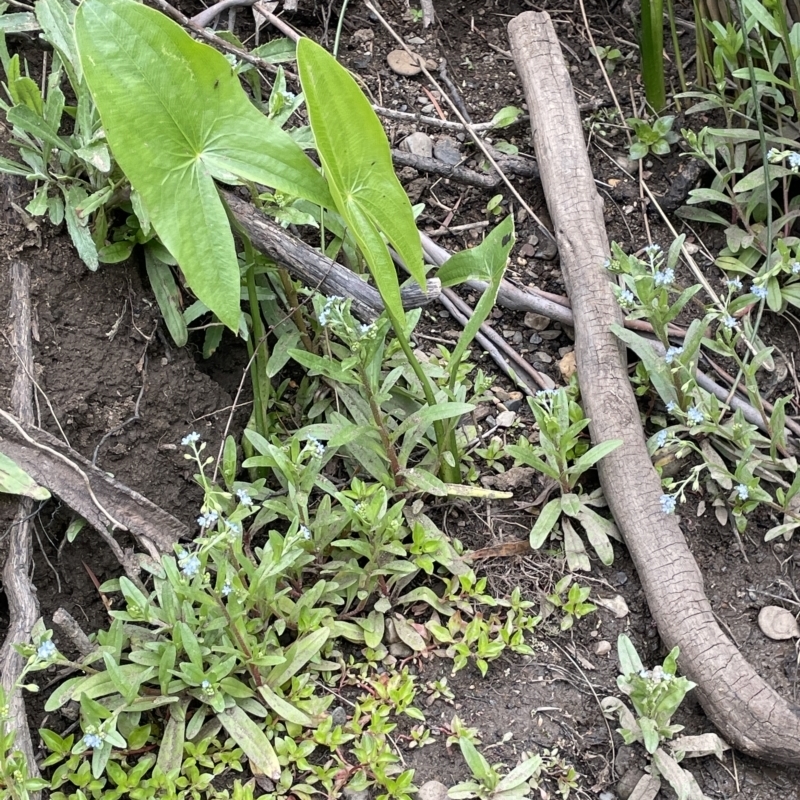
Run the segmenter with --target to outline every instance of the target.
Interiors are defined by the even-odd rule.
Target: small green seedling
[[[618,48],[610,46],[604,47],[592,47],[590,52],[603,62],[606,70],[609,75],[613,73],[619,64],[623,59],[623,55]]]
[[[560,579],[554,588],[554,592],[547,596],[547,601],[556,608],[561,609],[563,615],[560,625],[562,632],[571,629],[576,619],[580,619],[595,611],[597,607],[593,604],[587,601],[591,591],[589,587],[584,587],[577,583],[572,583],[573,578],[570,574]]]
[[[675,116],[666,116],[656,119],[652,125],[646,121],[635,117],[629,118],[625,121],[634,129],[634,139],[629,151],[629,157],[634,160],[639,160],[651,153],[657,155],[669,155],[671,145],[678,141],[678,136],[672,129]]]

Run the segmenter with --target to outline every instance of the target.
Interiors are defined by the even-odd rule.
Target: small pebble
[[[539,351],[534,354],[533,359],[542,363],[548,364],[553,362],[553,358],[549,354],[543,351]]]
[[[414,155],[425,158],[432,158],[433,152],[433,141],[428,135],[421,131],[417,131],[408,136],[401,144],[400,147]]]
[[[595,646],[594,651],[595,655],[602,656],[607,655],[611,650],[611,643],[605,640],[600,640]]]
[[[551,320],[545,316],[531,312],[527,312],[524,317],[524,325],[528,328],[538,331],[543,331],[550,325]]]
[[[448,800],[448,787],[439,781],[432,780],[421,785],[418,791],[418,800]]]
[[[503,411],[497,415],[496,424],[500,427],[505,427],[503,428],[511,427],[515,420],[516,416],[515,412],[511,411]]]
[[[447,164],[453,165],[460,164],[462,157],[458,143],[455,139],[446,136],[442,136],[437,139],[434,145],[433,151],[435,158]]]

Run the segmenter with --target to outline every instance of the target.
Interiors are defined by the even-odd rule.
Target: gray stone
[[[551,320],[545,316],[531,312],[527,312],[524,317],[524,325],[528,328],[538,331],[543,331],[550,325]]]
[[[400,147],[417,156],[427,158],[432,158],[433,152],[433,141],[428,135],[420,131],[413,133],[409,136],[401,143]]]
[[[346,787],[343,791],[343,796],[348,800],[369,800],[370,794],[369,789],[355,790]]]
[[[547,364],[552,363],[553,359],[549,354],[543,351],[539,351],[534,354],[533,359],[542,363],[546,363]]]
[[[462,158],[458,143],[454,138],[443,136],[438,138],[434,146],[433,151],[435,158],[447,164],[454,165],[459,164]]]
[[[340,726],[344,726],[347,721],[347,715],[345,709],[340,706],[336,706],[331,713],[332,723],[333,727]]]
[[[511,411],[503,411],[497,415],[496,421],[498,426],[503,428],[510,427],[514,423],[516,416],[515,412]]]
[[[447,800],[448,796],[448,787],[439,781],[433,780],[425,782],[419,789],[418,794],[418,800]]]

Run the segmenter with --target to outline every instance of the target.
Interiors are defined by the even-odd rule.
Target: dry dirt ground
[[[202,359],[200,338],[177,350],[165,333],[141,263],[135,260],[89,273],[76,256],[65,231],[25,223],[11,204],[26,205],[29,186],[5,180],[0,196],[3,267],[0,271],[0,309],[8,306],[8,264],[19,257],[31,265],[38,412],[41,426],[60,436],[57,421],[72,446],[90,459],[106,433],[138,412],[138,418],[104,441],[96,454],[99,466],[191,525],[202,497],[176,444],[188,430],[198,430],[214,449],[221,439],[246,355],[231,338],[209,362]],[[504,658],[493,664],[485,679],[470,667],[449,679],[456,695],[455,706],[438,701],[425,711],[433,728],[448,723],[454,712],[478,730],[490,761],[512,765],[518,752],[553,748],[579,772],[578,797],[597,797],[645,765],[639,748],[625,747],[601,714],[597,700],[615,692],[616,653],[597,655],[599,642],[615,643],[620,632],[631,636],[646,664],[659,662],[665,655],[634,570],[623,547],[615,547],[615,563],[581,578],[597,598],[623,597],[630,612],[620,619],[602,608],[564,634],[550,621],[539,628],[535,657]],[[382,9],[397,31],[428,59],[446,59],[448,71],[475,123],[488,120],[502,107],[524,102],[505,34],[509,19],[529,8],[549,11],[563,42],[579,102],[608,101],[608,93],[591,53],[578,6],[517,0],[434,0],[439,22],[425,30],[401,0],[383,0]],[[785,696],[797,700],[798,656],[792,643],[767,641],[756,625],[757,612],[770,596],[797,591],[800,550],[795,542],[763,544],[764,527],[754,524],[744,539],[745,559],[731,536],[710,514],[695,515],[698,497],[681,509],[684,530],[705,576],[707,593],[720,620],[760,673]],[[73,546],[62,542],[69,512],[53,502],[39,508],[35,521],[35,584],[45,620],[61,605],[92,631],[108,622],[92,578],[102,581],[118,573],[118,566],[99,538],[82,534]],[[381,106],[435,115],[440,98],[421,78],[400,78],[387,68],[385,56],[395,45],[359,0],[353,0],[346,13],[340,56]],[[615,159],[625,154],[624,138],[613,129],[597,130],[604,111],[584,111],[593,166],[605,202],[608,236],[632,252],[648,243],[637,182],[626,176]],[[800,799],[800,775],[729,753],[723,762],[707,757],[690,766],[709,798],[783,800]],[[426,203],[421,226],[429,230],[483,222],[495,191],[472,188],[404,168],[400,174],[414,201]],[[526,538],[532,519],[511,501],[488,506],[460,504],[440,509],[447,531],[475,549]],[[479,567],[501,594],[518,585],[537,603],[565,570],[565,565],[544,552],[484,560]],[[497,310],[490,321],[526,358],[560,382],[557,361],[573,346],[568,333],[552,323],[543,332],[527,326],[521,314]],[[508,276],[517,283],[564,294],[558,261],[541,259],[535,225],[517,212],[518,238]],[[461,755],[448,750],[441,735],[433,746],[402,752],[416,772],[416,785],[434,777],[450,785],[467,776]],[[632,52],[632,28],[620,4],[602,2],[585,5],[596,44]],[[300,30],[331,46],[340,3],[308,2],[290,20]],[[644,175],[656,194],[666,194],[682,165],[676,155],[646,162]],[[634,60],[617,68],[612,80],[627,117],[640,94]],[[429,340],[448,340],[458,325],[438,306],[427,308],[423,329]],[[0,340],[0,404],[7,409],[14,356],[4,335]],[[690,695],[677,717],[690,734],[712,729]],[[768,319],[766,338],[791,352],[797,348],[795,333],[779,319]],[[496,135],[532,155],[529,128],[524,122]],[[516,181],[538,215],[548,217],[539,185],[533,179]],[[478,227],[437,239],[454,251],[473,243],[483,230]],[[423,680],[450,674],[451,663],[434,659],[419,666]],[[415,125],[385,120],[393,145],[415,130]],[[653,241],[669,244],[668,235],[654,215],[647,220]],[[451,142],[469,166],[476,156],[459,135]],[[33,730],[41,725],[43,712],[33,702],[30,722]],[[0,520],[7,522],[13,513],[11,501],[0,501]],[[518,427],[506,433],[513,442],[529,422],[522,413]],[[247,411],[234,414],[232,432],[240,433]],[[252,23],[243,12],[237,32],[245,38]],[[519,499],[531,499],[541,486],[519,489]],[[0,595],[0,634],[8,612]],[[440,145],[441,130],[423,128]],[[711,251],[719,242],[701,230]],[[497,377],[497,388],[511,390],[504,378]],[[483,368],[497,372],[484,355]],[[182,2],[186,14],[198,8]]]

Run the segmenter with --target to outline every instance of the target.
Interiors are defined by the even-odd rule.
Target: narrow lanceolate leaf
[[[217,718],[231,737],[258,769],[269,778],[273,780],[280,778],[281,771],[277,756],[271,743],[262,729],[239,706],[235,705],[217,714]]]
[[[11,459],[0,451],[0,492],[28,497],[37,500],[45,500],[50,498],[50,494],[47,489],[39,485]]]
[[[141,198],[156,232],[180,265],[192,290],[232,331],[239,329],[239,274],[232,233],[213,179],[255,181],[323,205],[333,205],[324,179],[290,136],[261,114],[247,98],[231,65],[217,50],[195,41],[164,15],[133,0],[86,0],[76,14],[75,33],[85,78],[96,103],[109,144],[118,163]]]
[[[397,273],[380,233],[385,235],[400,255],[413,277],[423,287],[425,283],[421,247],[410,203],[393,170],[390,148],[381,124],[363,93],[348,72],[320,46],[308,39],[301,39],[297,47],[298,69],[307,104],[310,122],[322,165],[338,210],[347,223],[362,250],[386,305],[402,313]]]

